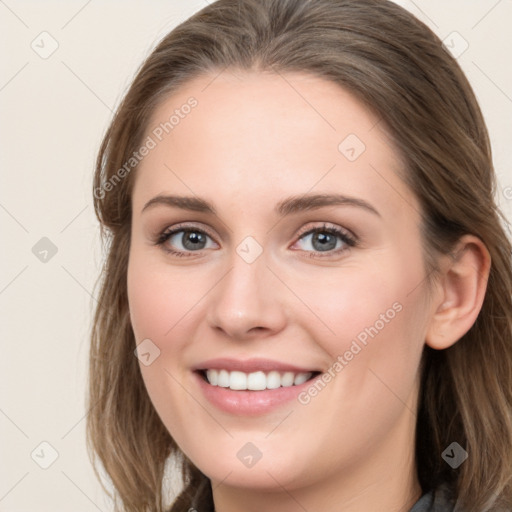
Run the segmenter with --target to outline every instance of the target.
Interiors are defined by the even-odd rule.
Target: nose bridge
[[[234,249],[229,262],[230,270],[221,280],[216,287],[216,292],[212,297],[209,307],[209,322],[212,327],[223,330],[229,337],[242,338],[255,330],[278,331],[284,324],[285,319],[280,290],[272,273],[267,267],[267,259],[264,249],[253,239],[248,237]]]

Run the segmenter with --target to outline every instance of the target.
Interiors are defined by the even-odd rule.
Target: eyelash
[[[325,255],[320,251],[307,251],[308,257],[319,258],[331,257],[352,248],[357,246],[358,240],[346,231],[339,228],[324,224],[323,226],[319,226],[314,228],[308,229],[298,234],[298,240],[308,235],[315,233],[326,233],[338,236],[346,246],[333,251],[325,251]],[[178,257],[190,257],[195,252],[202,252],[200,251],[177,251],[164,245],[169,239],[173,235],[180,232],[193,232],[205,235],[213,239],[213,237],[205,230],[189,225],[179,225],[171,229],[167,229],[160,233],[154,243],[168,253]]]

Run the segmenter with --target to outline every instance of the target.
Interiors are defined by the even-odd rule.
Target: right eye
[[[184,228],[180,226],[176,228],[164,230],[159,236],[156,245],[162,246],[163,250],[178,257],[189,256],[193,252],[198,252],[205,249],[212,248],[208,246],[208,240],[213,241],[209,234],[203,230],[195,227]]]

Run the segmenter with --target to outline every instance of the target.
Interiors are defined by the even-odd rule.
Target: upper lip
[[[254,358],[243,360],[228,358],[217,358],[204,361],[194,367],[194,371],[201,371],[210,369],[234,371],[240,371],[246,373],[250,373],[258,371],[268,372],[273,371],[304,373],[319,371],[314,369],[306,368],[291,364],[274,360],[259,358]]]

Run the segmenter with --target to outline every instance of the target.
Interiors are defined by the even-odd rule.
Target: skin
[[[130,314],[137,344],[149,337],[161,353],[149,366],[141,365],[142,376],[155,409],[184,453],[211,479],[217,512],[248,511],[408,511],[421,495],[413,456],[420,358],[425,343],[441,350],[456,342],[472,325],[482,304],[490,260],[480,240],[468,235],[461,240],[457,258],[440,258],[442,274],[429,295],[421,245],[419,203],[397,174],[402,164],[379,119],[348,92],[323,79],[299,73],[283,75],[225,71],[219,75],[202,76],[183,86],[156,109],[146,135],[194,95],[199,104],[142,160],[136,174],[132,197],[133,214],[128,279]],[[365,328],[373,325],[396,302],[403,308],[307,405],[294,400],[266,414],[248,417],[221,412],[204,397],[191,370],[199,362],[215,357],[268,358],[326,372]],[[272,211],[277,203],[292,195],[334,192],[365,200],[377,210],[379,215],[353,205],[330,206],[279,216]],[[212,233],[205,248],[176,258],[153,242],[161,232],[184,221]],[[359,239],[355,248],[339,242],[329,255],[313,245],[311,235],[300,238],[302,228],[322,227],[324,223],[349,231]],[[160,205],[141,211],[149,200],[162,193],[204,198],[215,206],[217,215]],[[349,133],[357,135],[367,148],[355,161],[349,161],[337,148]],[[262,254],[250,264],[235,249],[249,235],[261,246]],[[263,457],[249,469],[236,456],[247,442],[255,444]],[[166,246],[185,251],[178,234]]]

